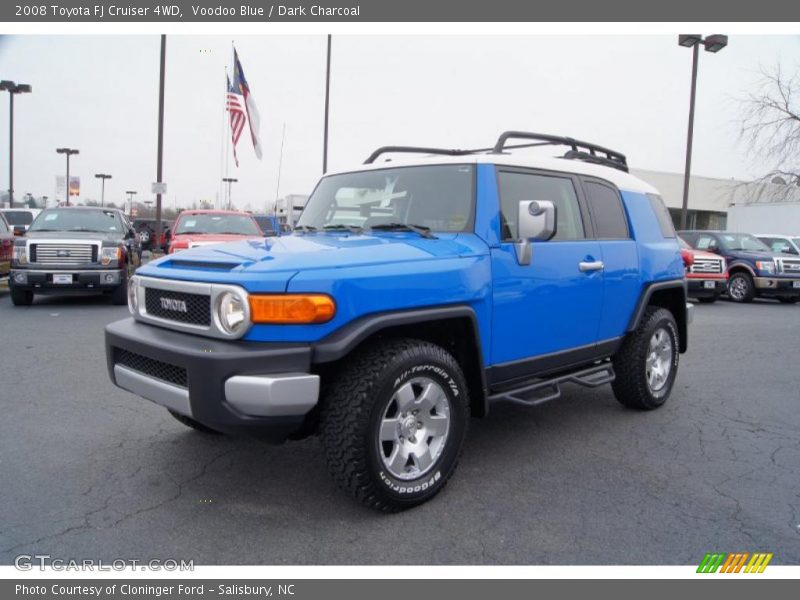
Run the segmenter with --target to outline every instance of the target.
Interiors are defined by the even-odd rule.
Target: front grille
[[[690,273],[717,274],[721,274],[723,271],[721,259],[713,258],[695,258],[693,264],[690,268]]]
[[[30,254],[31,262],[65,266],[77,266],[89,263],[96,262],[97,252],[96,247],[91,244],[65,244],[39,243],[30,245]]]
[[[796,275],[800,275],[800,260],[786,259],[779,259],[779,271],[785,274]]]
[[[147,287],[145,291],[145,307],[148,315],[158,318],[188,324],[208,327],[211,323],[210,304],[210,297],[206,295],[164,290]]]
[[[185,368],[180,367],[149,358],[120,348],[115,348],[115,364],[120,364],[145,375],[182,387],[187,388],[188,384],[187,372]]]

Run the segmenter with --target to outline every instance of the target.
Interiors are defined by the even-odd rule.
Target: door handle
[[[579,270],[582,272],[588,272],[600,270],[604,270],[604,263],[601,261],[593,261],[589,262],[579,262]]]

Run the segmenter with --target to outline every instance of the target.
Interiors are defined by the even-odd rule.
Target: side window
[[[4,219],[0,217],[0,234],[4,234],[9,233],[9,230]]]
[[[572,179],[563,177],[504,171],[498,172],[500,192],[502,240],[516,240],[518,236],[518,212],[519,202],[525,200],[545,200],[552,201],[556,208],[556,233],[552,240],[573,240],[586,238],[576,191]]]
[[[718,246],[717,241],[712,236],[704,235],[700,235],[697,240],[695,247],[700,250],[707,250],[715,248]]]
[[[587,181],[586,186],[589,203],[595,225],[597,239],[625,239],[629,238],[627,223],[625,215],[618,192],[610,186],[592,181]]]
[[[676,234],[669,211],[665,205],[661,196],[653,194],[648,194],[648,196],[651,206],[658,221],[661,232],[664,238],[675,238]]]

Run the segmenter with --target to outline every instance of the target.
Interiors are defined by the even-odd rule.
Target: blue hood
[[[139,269],[140,274],[149,276],[203,281],[234,282],[257,281],[260,288],[267,290],[285,289],[285,285],[295,273],[306,270],[381,265],[427,261],[477,254],[481,248],[474,237],[456,234],[437,234],[436,239],[425,238],[410,232],[383,232],[379,234],[350,235],[338,233],[303,234],[233,242],[195,248],[160,258]]]

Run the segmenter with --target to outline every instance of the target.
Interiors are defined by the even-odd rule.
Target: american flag
[[[237,168],[239,165],[236,149],[236,146],[244,129],[247,119],[242,103],[243,96],[231,85],[230,77],[227,78],[228,90],[226,104],[230,119],[231,133],[233,145],[233,154]]]
[[[260,121],[260,116],[248,83],[245,77],[242,66],[235,48],[234,49],[234,77],[233,86],[237,93],[241,94],[243,98],[243,102],[246,113],[255,154],[259,160],[262,156],[262,151],[259,137]]]

